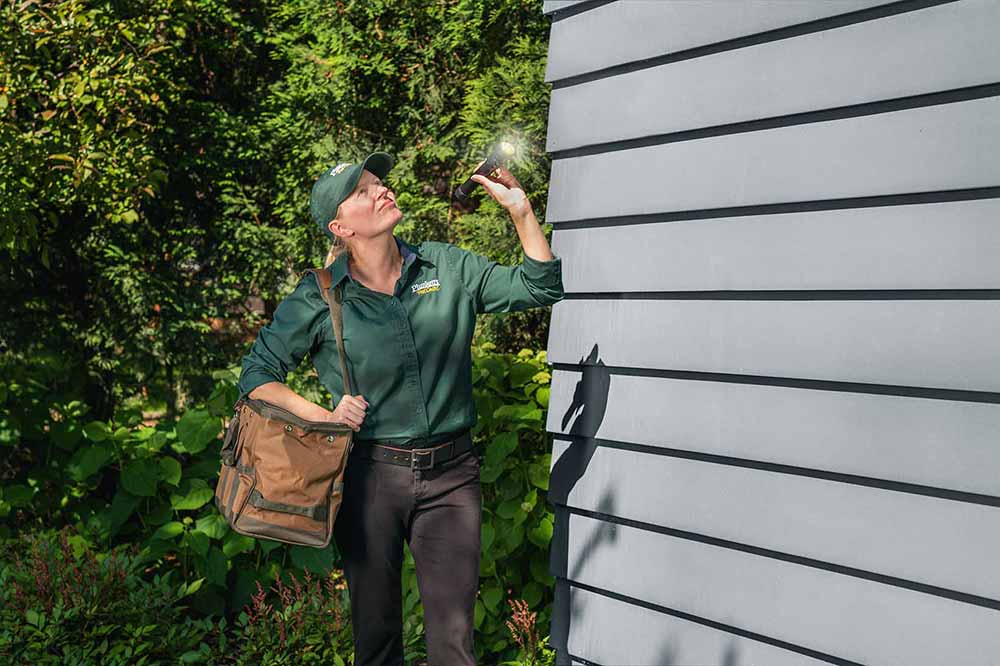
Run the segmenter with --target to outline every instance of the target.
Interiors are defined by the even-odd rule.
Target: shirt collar
[[[428,258],[421,253],[419,246],[410,244],[397,237],[393,236],[403,258],[403,271],[405,272],[411,263],[418,260],[433,264]],[[350,277],[348,266],[348,252],[341,252],[330,267],[332,278],[331,288],[336,286],[346,277]]]

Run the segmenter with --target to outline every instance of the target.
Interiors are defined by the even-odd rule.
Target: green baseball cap
[[[370,154],[361,163],[342,162],[331,168],[325,169],[315,182],[312,189],[310,201],[310,212],[314,221],[325,234],[332,239],[336,236],[328,229],[329,222],[336,216],[340,203],[352,193],[361,177],[362,171],[367,170],[384,180],[394,164],[394,158],[386,152],[375,152]]]

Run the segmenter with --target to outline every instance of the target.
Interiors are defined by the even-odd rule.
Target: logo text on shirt
[[[419,283],[412,286],[412,292],[418,295],[420,295],[440,290],[440,283],[438,279],[431,280]]]

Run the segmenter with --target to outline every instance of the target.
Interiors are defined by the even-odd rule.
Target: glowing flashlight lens
[[[500,150],[505,154],[509,156],[513,155],[515,152],[514,146],[510,143],[505,141],[500,143]]]

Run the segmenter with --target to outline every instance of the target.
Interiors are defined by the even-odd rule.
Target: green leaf
[[[508,519],[512,519],[515,515],[521,511],[521,501],[518,499],[513,499],[504,502],[499,505],[496,510],[497,514],[503,518]]]
[[[143,496],[152,496],[156,494],[156,487],[159,474],[159,466],[151,464],[149,460],[134,460],[127,464],[122,472],[120,479],[121,485],[128,491],[134,495]]]
[[[286,544],[280,542],[269,540],[259,540],[258,544],[265,555],[281,547]]]
[[[28,609],[26,612],[26,618],[28,623],[34,626],[39,626],[40,622],[40,615],[36,611],[32,609]]]
[[[254,538],[231,531],[225,537],[222,550],[226,557],[230,559],[242,552],[248,552],[253,550],[255,542]]]
[[[502,590],[498,587],[494,585],[490,585],[482,590],[481,596],[483,601],[487,608],[493,611],[496,611],[503,596]]]
[[[481,526],[481,552],[488,552],[494,541],[495,535],[495,531],[493,527],[490,523],[484,521]]]
[[[524,540],[524,526],[515,521],[511,529],[506,532],[505,537],[505,542],[511,552],[519,547],[520,547]]]
[[[551,540],[553,533],[553,523],[551,517],[546,515],[538,525],[530,530],[528,536],[531,541],[536,545],[543,548],[547,547]]]
[[[210,539],[205,533],[197,531],[189,531],[186,535],[186,542],[189,548],[200,556],[205,556],[207,553],[210,546]]]
[[[333,557],[332,549],[328,548],[320,548],[297,546],[293,545],[289,547],[289,553],[292,563],[296,566],[302,569],[325,575],[333,568]]]
[[[146,512],[145,518],[148,525],[161,525],[171,520],[174,516],[174,511],[169,502],[159,502]]]
[[[118,488],[108,511],[112,531],[115,532],[125,523],[141,502],[141,498],[128,492],[123,488]]]
[[[503,432],[494,438],[490,444],[486,448],[484,460],[485,465],[492,467],[499,467],[509,454],[517,448],[518,444],[518,437],[516,432]]]
[[[530,513],[535,507],[537,500],[537,490],[531,489],[524,497],[521,508],[525,513]]]
[[[511,368],[509,374],[509,381],[511,386],[516,388],[531,380],[531,379],[538,371],[536,364],[526,363],[521,363],[515,363]]]
[[[534,403],[525,403],[521,404],[506,404],[499,407],[493,413],[494,418],[500,420],[507,420],[531,422],[541,421],[542,417],[542,413],[541,409],[537,408]]]
[[[550,387],[546,386],[542,386],[536,391],[535,396],[536,401],[544,408],[547,409],[549,405],[550,393]]]
[[[30,505],[34,496],[34,491],[30,488],[24,485],[16,484],[15,485],[7,486],[3,489],[5,501],[14,507]]]
[[[213,546],[207,551],[206,560],[205,573],[210,583],[225,587],[228,570],[228,560],[219,548]]]
[[[522,600],[526,602],[530,608],[536,608],[542,599],[544,590],[540,584],[534,581],[530,581],[522,588],[521,595]]]
[[[200,589],[205,579],[204,577],[193,580],[189,583],[185,583],[180,586],[180,597],[188,596]]]
[[[477,629],[481,627],[486,614],[486,610],[484,605],[480,599],[476,599],[475,603],[474,612],[474,624]]]
[[[78,449],[69,462],[66,469],[68,475],[75,481],[83,481],[103,468],[112,458],[112,451],[102,445],[92,445]]]
[[[165,456],[158,459],[159,469],[159,479],[175,486],[179,484],[182,474],[181,465],[179,461],[169,456]]]
[[[549,572],[549,564],[548,555],[544,552],[537,552],[530,560],[529,565],[530,571],[533,579],[541,583],[543,586],[548,587],[554,584],[554,577]]]
[[[177,423],[176,428],[178,440],[184,452],[191,453],[197,453],[202,451],[219,435],[221,428],[219,418],[213,416],[205,410],[192,409],[185,412]]]
[[[151,540],[162,539],[171,539],[183,533],[184,527],[181,522],[173,521],[167,523],[162,526],[152,535]]]
[[[92,441],[98,442],[106,440],[110,437],[110,430],[104,422],[100,421],[92,421],[84,425],[83,431],[85,436]]]
[[[484,464],[480,473],[480,481],[484,484],[491,484],[495,482],[505,470],[503,464],[492,466]]]
[[[214,496],[214,492],[203,479],[185,479],[177,491],[170,496],[171,506],[176,510],[192,510],[200,508],[210,501]]]
[[[222,540],[231,530],[225,517],[218,513],[212,513],[196,520],[194,529],[206,533],[211,539]]]
[[[531,484],[543,490],[548,490],[549,486],[550,471],[548,467],[536,462],[528,465],[528,477]]]

